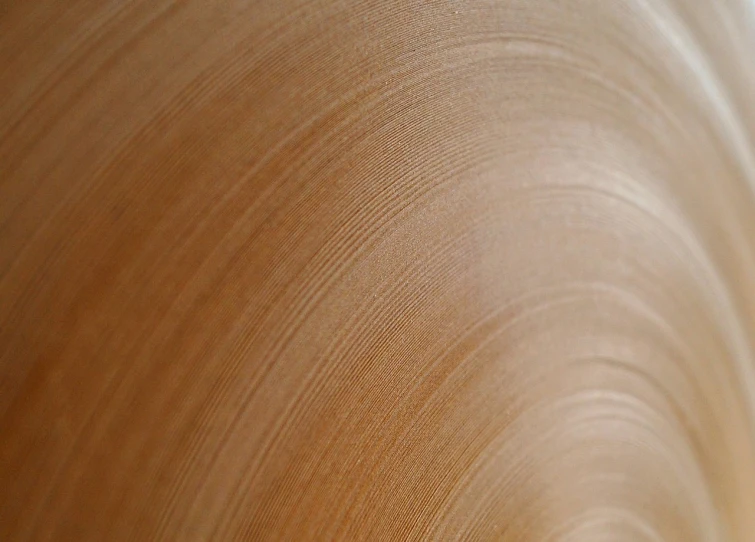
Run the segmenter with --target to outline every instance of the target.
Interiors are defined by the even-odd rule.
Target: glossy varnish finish
[[[13,0],[0,2],[0,540],[590,540],[748,541],[755,531],[755,80],[755,5],[734,0],[552,0],[350,1]]]

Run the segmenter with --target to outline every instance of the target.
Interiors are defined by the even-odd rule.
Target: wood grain
[[[755,3],[741,0],[449,0],[445,1],[243,0],[0,0],[0,540],[262,540],[749,541],[755,532],[755,84]]]

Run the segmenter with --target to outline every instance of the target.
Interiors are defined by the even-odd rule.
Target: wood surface
[[[0,541],[359,541],[753,541],[755,530],[755,3],[743,0],[65,0],[0,0]]]

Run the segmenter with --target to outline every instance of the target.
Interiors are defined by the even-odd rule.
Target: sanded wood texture
[[[5,541],[567,541],[755,541],[755,3],[742,0],[65,0],[0,0],[0,540]]]

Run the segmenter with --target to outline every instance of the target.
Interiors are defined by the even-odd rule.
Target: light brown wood
[[[743,541],[755,537],[755,70],[755,3],[735,0],[458,0],[440,1],[0,0],[0,541],[253,540]]]

